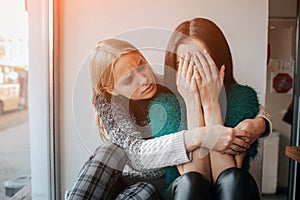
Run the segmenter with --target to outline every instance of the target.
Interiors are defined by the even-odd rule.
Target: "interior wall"
[[[269,16],[272,17],[295,17],[297,13],[297,0],[287,0],[289,1],[283,0],[270,0],[269,7]]]
[[[231,0],[224,1],[214,0],[196,0],[176,1],[172,0],[158,1],[147,1],[131,0],[123,1],[113,0],[109,1],[99,0],[79,1],[61,0],[60,45],[61,91],[60,95],[61,105],[61,157],[62,191],[71,188],[80,169],[89,154],[100,142],[93,119],[94,114],[90,99],[90,84],[86,59],[90,52],[98,41],[137,28],[154,27],[173,30],[180,22],[197,17],[206,17],[214,21],[223,31],[228,40],[232,52],[234,65],[234,74],[237,80],[244,84],[249,84],[258,91],[260,100],[263,105],[265,101],[266,73],[266,52],[268,17],[268,0],[241,1]],[[146,34],[138,36],[141,40],[150,36]],[[166,40],[161,42],[166,45]]]
[[[273,130],[279,133],[280,140],[279,145],[278,168],[278,179],[277,184],[280,189],[286,189],[288,186],[288,181],[289,159],[285,155],[285,146],[290,145],[291,125],[284,121],[283,118],[290,104],[293,97],[292,89],[287,93],[277,93],[272,88],[272,83],[274,76],[278,73],[288,73],[292,78],[294,72],[296,35],[295,37],[297,6],[297,0],[291,0],[287,1],[283,0],[270,0],[269,2],[270,12],[269,10],[270,24],[269,22],[271,28],[269,34],[269,41],[273,47],[271,47],[271,57],[267,72],[266,106],[266,108],[272,116],[273,126]],[[280,62],[284,64],[279,67],[275,64]]]

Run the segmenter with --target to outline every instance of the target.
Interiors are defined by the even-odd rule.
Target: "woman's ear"
[[[119,93],[115,90],[112,89],[108,87],[103,87],[103,90],[108,93],[115,96],[119,95]]]

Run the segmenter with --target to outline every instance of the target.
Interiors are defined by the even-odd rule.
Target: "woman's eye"
[[[121,81],[121,84],[125,85],[129,85],[132,81],[133,77],[131,76],[133,75],[129,76]]]
[[[144,70],[145,68],[145,64],[144,64],[142,65],[141,65],[137,67],[137,71],[139,71],[139,72]]]
[[[125,79],[123,83],[126,85],[130,84],[132,81],[132,79],[130,78],[126,78],[128,79]]]

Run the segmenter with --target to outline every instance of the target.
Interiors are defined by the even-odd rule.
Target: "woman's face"
[[[133,52],[121,56],[116,62],[114,67],[115,87],[113,93],[114,95],[120,94],[126,97],[131,99],[136,100],[148,99],[154,96],[157,90],[157,88],[153,72],[150,66],[147,62],[141,55],[139,52]]]

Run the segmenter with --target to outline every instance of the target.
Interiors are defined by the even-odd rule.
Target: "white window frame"
[[[58,4],[56,0],[25,0],[29,19],[29,78],[28,83],[29,119],[30,141],[31,173],[31,193],[32,199],[41,199],[45,200],[60,199],[60,186],[59,159],[59,141],[57,141],[59,132],[59,116],[58,112],[59,106],[59,91],[57,90],[59,81],[57,81],[59,77],[57,71],[54,67],[57,63],[54,59],[54,49],[57,45],[54,40],[54,29],[58,28],[58,23],[53,22],[59,19],[54,14],[54,4]]]

